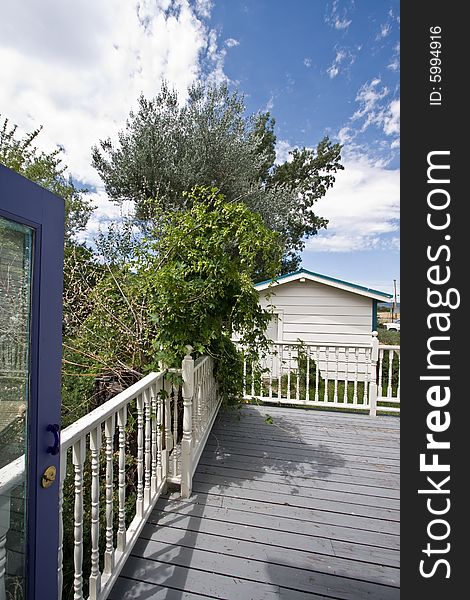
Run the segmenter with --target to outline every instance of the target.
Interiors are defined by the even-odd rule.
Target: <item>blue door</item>
[[[0,164],[0,600],[53,600],[57,599],[58,497],[60,400],[61,337],[64,224],[64,201]]]

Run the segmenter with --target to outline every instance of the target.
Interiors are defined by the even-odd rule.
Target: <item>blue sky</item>
[[[42,142],[46,150],[62,145],[71,174],[94,190],[92,196],[97,208],[87,231],[89,239],[111,219],[119,217],[120,209],[108,201],[99,179],[90,164],[90,147],[103,137],[115,137],[141,92],[148,96],[156,95],[163,77],[184,96],[188,85],[198,79],[225,80],[245,94],[247,113],[268,109],[276,119],[277,155],[283,161],[294,146],[314,146],[325,135],[344,144],[344,171],[339,175],[335,186],[317,206],[317,213],[329,219],[329,229],[308,241],[302,264],[310,270],[391,292],[394,278],[399,281],[399,1],[360,0],[298,0],[288,3],[282,0],[84,0],[78,3],[65,3],[60,0],[25,0],[4,5],[0,22],[0,62],[2,66],[0,112],[25,131],[43,124]]]
[[[348,2],[298,1],[287,4],[280,0],[254,0],[249,2],[219,2],[214,5],[210,22],[231,47],[225,59],[224,70],[231,81],[246,93],[246,104],[249,111],[268,108],[276,119],[276,131],[281,148],[285,150],[292,146],[312,146],[325,135],[344,143],[345,166],[364,183],[348,193],[349,179],[341,189],[341,209],[348,200],[362,202],[365,215],[373,209],[374,203],[358,197],[362,192],[367,195],[382,193],[380,179],[395,197],[388,213],[398,217],[399,119],[399,3],[370,1]],[[365,284],[391,292],[394,279],[399,279],[398,220],[384,220],[368,223],[365,230],[373,233],[362,239],[352,229],[334,242],[327,232],[311,239],[303,256],[303,266],[316,271]],[[322,204],[328,215],[327,203],[333,204],[337,198],[331,193]],[[341,216],[333,209],[329,230],[335,230],[335,218]],[[377,211],[384,211],[378,200]],[[361,222],[358,218],[357,225],[360,234]]]

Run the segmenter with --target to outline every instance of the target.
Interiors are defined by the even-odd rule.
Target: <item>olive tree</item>
[[[139,98],[137,110],[130,113],[125,128],[119,134],[117,144],[108,139],[102,140],[92,151],[93,164],[102,178],[109,197],[116,202],[130,200],[135,203],[135,214],[142,228],[152,227],[152,220],[163,211],[188,210],[190,199],[182,194],[196,185],[216,186],[230,203],[242,203],[261,216],[267,227],[280,234],[284,248],[283,271],[295,268],[300,263],[299,252],[304,248],[305,240],[327,226],[327,220],[316,215],[314,211],[315,202],[334,184],[336,172],[343,168],[340,161],[341,146],[325,138],[315,147],[293,150],[288,161],[276,164],[274,120],[268,112],[246,116],[243,96],[228,89],[227,85],[205,86],[200,83],[189,88],[187,103],[181,103],[176,92],[163,83],[160,93],[153,99]],[[265,268],[259,266],[258,275],[266,276]]]

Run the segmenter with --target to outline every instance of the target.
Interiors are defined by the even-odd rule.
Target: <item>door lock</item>
[[[56,478],[56,467],[54,466],[50,466],[45,469],[45,470],[42,476],[41,481],[41,486],[44,488],[48,488],[52,485]]]

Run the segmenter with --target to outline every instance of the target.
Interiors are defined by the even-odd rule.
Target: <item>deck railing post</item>
[[[370,408],[369,412],[370,416],[375,417],[377,412],[377,393],[378,389],[377,384],[377,365],[379,349],[378,348],[379,344],[377,331],[372,331],[372,338],[371,361],[370,367],[371,371],[370,375],[369,394],[369,402]]]
[[[192,463],[191,459],[192,439],[192,404],[194,385],[194,361],[191,356],[192,346],[187,346],[187,353],[182,362],[182,372],[183,384],[182,388],[183,398],[183,436],[181,446],[181,496],[184,498],[189,498],[192,487]]]

